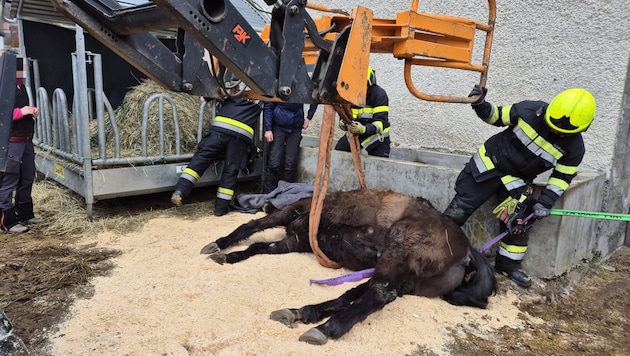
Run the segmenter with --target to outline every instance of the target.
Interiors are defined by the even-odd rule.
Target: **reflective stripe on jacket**
[[[384,139],[385,137],[389,137],[389,134],[390,128],[388,127],[383,130],[383,131],[376,134],[368,137],[364,140],[360,142],[361,148],[362,146],[362,151],[367,154],[368,150],[374,145],[381,143]]]
[[[250,142],[253,142],[254,134],[254,127],[256,127],[262,111],[262,106],[256,102],[244,99],[226,98],[213,121],[210,129],[219,131],[239,137],[243,138]]]
[[[389,131],[390,125],[388,117],[389,111],[389,102],[387,94],[383,88],[377,85],[371,85],[367,90],[365,106],[360,108],[352,108],[353,119],[358,121],[366,127],[366,133],[359,136],[359,141],[364,148],[366,144],[370,144],[378,140],[382,140],[383,137],[389,136]]]

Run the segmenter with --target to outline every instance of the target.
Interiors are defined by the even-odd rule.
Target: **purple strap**
[[[509,232],[507,230],[502,233],[498,235],[486,243],[480,248],[479,247],[479,252],[483,252],[490,248],[491,247],[497,242],[506,236]],[[525,218],[523,222],[525,223],[526,222],[534,216],[533,212],[532,214]]]
[[[375,268],[371,268],[346,274],[338,277],[327,279],[319,280],[315,280],[311,279],[309,284],[324,284],[333,286],[349,282],[354,282],[362,280],[362,279],[371,277],[373,275]]]

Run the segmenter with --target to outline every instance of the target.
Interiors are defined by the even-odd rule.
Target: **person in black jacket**
[[[22,61],[18,59],[17,85],[16,89],[12,123],[6,162],[4,167],[0,168],[0,208],[1,212],[0,227],[5,231],[12,233],[23,233],[29,230],[28,225],[36,225],[45,222],[40,218],[35,217],[33,209],[32,188],[35,180],[36,170],[33,140],[35,119],[40,115],[37,107],[30,105],[27,91],[23,82]]]
[[[317,109],[317,105],[311,105],[305,118],[304,105],[300,103],[266,102],[263,109],[263,118],[265,133],[265,138],[269,144],[269,154],[266,169],[263,176],[262,185],[262,193],[267,194],[277,188],[280,179],[290,183],[297,183],[297,173],[299,152],[299,148],[302,137],[302,130],[307,129]],[[281,178],[280,169],[283,168],[284,173]]]
[[[495,261],[495,269],[523,287],[531,286],[531,279],[522,268],[521,263],[526,253],[528,242],[527,231],[536,220],[550,215],[550,209],[566,190],[575,176],[585,153],[582,133],[588,129],[595,115],[596,105],[594,97],[585,89],[575,88],[562,91],[549,103],[541,101],[526,101],[504,106],[497,106],[485,101],[487,89],[476,86],[469,95],[480,97],[472,106],[479,118],[494,126],[508,126],[505,130],[489,138],[472,157],[458,176],[455,187],[456,195],[443,213],[461,225],[486,201],[495,193],[501,203],[492,211],[501,222],[502,231],[508,229],[510,234],[500,241]],[[532,195],[532,181],[540,174],[551,169],[551,175],[537,200]],[[532,222],[526,219],[533,213]]]
[[[363,153],[374,156],[385,157],[389,157],[391,144],[389,135],[390,129],[390,125],[388,117],[389,110],[388,101],[388,96],[385,90],[376,83],[376,78],[374,70],[368,66],[368,75],[366,99],[366,103],[364,107],[358,108],[352,108],[352,112],[354,121],[350,124],[346,124],[343,120],[339,120],[339,127],[344,131],[348,131],[358,136]],[[335,149],[350,152],[351,150],[347,135],[343,135],[337,142]]]
[[[208,132],[199,143],[197,149],[190,162],[180,176],[175,186],[175,190],[171,197],[171,202],[177,206],[181,206],[183,199],[189,195],[197,181],[211,164],[224,159],[223,168],[217,192],[214,215],[219,216],[227,214],[233,197],[239,171],[246,166],[250,150],[254,142],[254,130],[260,117],[262,106],[259,102],[245,99],[228,96],[223,102],[220,109],[214,119]]]

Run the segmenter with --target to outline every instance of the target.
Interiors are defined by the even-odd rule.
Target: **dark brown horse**
[[[451,304],[486,308],[489,296],[496,292],[497,284],[493,269],[485,257],[471,247],[469,241],[459,226],[436,209],[425,199],[411,197],[385,190],[358,190],[328,194],[325,200],[318,232],[318,246],[328,258],[354,271],[375,267],[374,275],[366,282],[346,292],[337,299],[296,309],[282,309],[271,313],[271,318],[291,326],[296,322],[315,323],[329,316],[327,321],[300,336],[300,340],[315,344],[325,344],[329,338],[339,338],[359,322],[399,296],[407,294],[431,297],[441,297]],[[276,254],[311,251],[308,236],[308,224],[311,199],[303,199],[284,208],[242,225],[230,234],[205,246],[201,252],[219,263],[236,263],[257,254]],[[220,251],[250,237],[255,232],[284,225],[287,235],[282,241],[253,243],[246,250],[225,254]]]

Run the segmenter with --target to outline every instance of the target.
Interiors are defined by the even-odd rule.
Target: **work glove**
[[[511,235],[517,235],[526,232],[533,224],[536,220],[532,215],[531,219],[526,221],[526,218],[532,214],[533,206],[539,204],[542,206],[536,199],[531,196],[533,193],[533,187],[528,185],[521,194],[513,211],[505,222],[507,226],[508,230]]]
[[[467,97],[471,97],[475,96],[480,95],[479,99],[472,103],[470,104],[473,108],[482,104],[485,102],[485,97],[487,93],[487,88],[483,87],[481,87],[477,84],[476,84]]]
[[[510,196],[508,196],[504,201],[499,204],[493,209],[492,214],[495,215],[498,220],[502,221],[507,224],[509,218],[516,210],[517,205],[519,204],[519,200]]]
[[[535,219],[531,219],[526,221],[524,220],[528,217],[527,208],[525,204],[519,203],[516,207],[515,211],[510,215],[506,224],[510,235],[518,235],[528,230]]]
[[[356,135],[360,135],[365,134],[366,130],[366,127],[357,121],[353,121],[349,126],[348,124],[348,131]]]
[[[343,119],[340,119],[339,122],[339,128],[344,131],[347,131],[347,125]]]
[[[528,207],[537,202],[529,196],[531,196],[533,192],[533,188],[528,184],[523,191],[518,199],[510,195],[494,208],[492,212],[497,218],[499,220],[507,224],[509,217],[514,214],[517,208],[520,203],[524,209]]]
[[[548,208],[543,205],[539,202],[533,205],[533,209],[534,217],[538,219],[541,219],[549,216],[550,214],[550,208]]]

